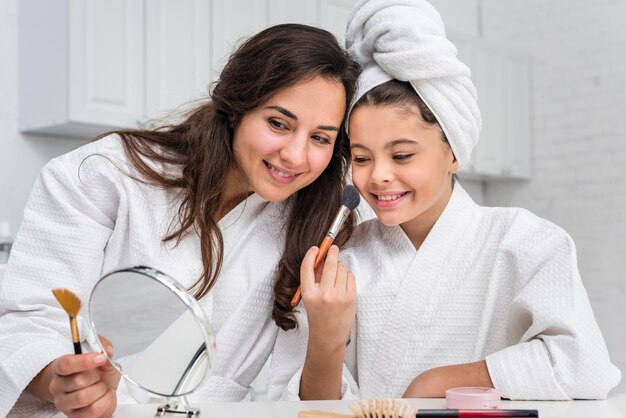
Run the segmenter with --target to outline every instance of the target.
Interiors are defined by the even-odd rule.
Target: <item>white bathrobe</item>
[[[401,397],[410,382],[422,372],[440,366],[472,362],[485,359],[493,384],[506,399],[601,399],[620,381],[620,372],[611,362],[578,272],[575,248],[572,240],[561,228],[520,208],[489,208],[476,205],[457,182],[449,203],[418,251],[414,247],[400,227],[386,227],[375,219],[360,225],[350,247],[342,251],[342,258],[355,275],[357,284],[357,306],[356,323],[346,356],[342,397]],[[298,399],[301,369],[306,351],[307,334],[306,315],[302,309],[299,315],[300,331],[279,333],[273,356],[268,396],[272,399]]]
[[[5,416],[33,377],[49,363],[60,356],[73,352],[67,316],[52,296],[51,288],[64,287],[76,292],[85,305],[93,285],[103,274],[122,267],[145,265],[161,270],[188,287],[202,272],[199,237],[194,233],[189,234],[177,245],[161,242],[177,213],[179,202],[175,193],[140,183],[124,174],[132,171],[118,136],[109,136],[54,159],[43,168],[36,182],[24,213],[24,221],[18,232],[4,278],[0,282],[0,417]],[[272,305],[271,286],[274,269],[282,249],[280,226],[284,204],[268,202],[253,194],[219,221],[224,240],[224,264],[215,288],[199,301],[210,319],[216,338],[217,351],[213,375],[201,392],[206,399],[240,400],[248,394],[250,384],[265,362],[275,340],[276,328],[270,317]],[[24,392],[10,416],[50,416],[55,409]],[[89,335],[86,307],[79,316],[80,335],[83,339]]]

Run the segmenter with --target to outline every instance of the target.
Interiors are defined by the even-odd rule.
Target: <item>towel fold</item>
[[[346,38],[346,46],[350,54],[363,68],[352,104],[374,87],[392,79],[409,82],[437,118],[461,167],[468,163],[472,150],[478,141],[481,124],[481,118],[477,103],[475,87],[470,78],[470,69],[456,57],[457,49],[446,37],[444,25],[440,15],[432,5],[423,0],[363,0],[355,5],[349,17]]]

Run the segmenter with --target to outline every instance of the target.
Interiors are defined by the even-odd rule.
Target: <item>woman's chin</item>
[[[296,192],[291,193],[283,191],[277,190],[271,190],[264,189],[255,191],[259,196],[265,200],[272,202],[280,202],[285,200],[289,198],[289,197]]]

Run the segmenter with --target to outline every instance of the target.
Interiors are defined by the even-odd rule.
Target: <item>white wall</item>
[[[626,0],[505,0],[482,0],[484,37],[527,49],[533,56],[532,106],[534,165],[532,178],[529,182],[488,184],[485,189],[485,199],[489,205],[516,206],[525,207],[561,226],[571,234],[577,245],[580,271],[598,321],[605,337],[613,362],[626,374],[626,259],[626,106],[626,32],[623,27],[626,16]],[[616,392],[626,392],[626,375]]]
[[[18,132],[18,33],[17,26],[18,0],[1,0],[0,5],[0,221],[10,221],[14,235],[22,219],[22,212],[32,186],[39,170],[48,160],[81,145],[85,142],[80,140],[24,135]],[[44,67],[39,71],[46,71]]]

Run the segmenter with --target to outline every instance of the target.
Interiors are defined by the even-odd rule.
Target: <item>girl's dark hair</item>
[[[190,231],[195,230],[200,237],[203,268],[201,275],[191,287],[196,298],[201,298],[212,288],[220,272],[224,257],[223,239],[216,218],[228,171],[235,163],[232,146],[234,129],[245,114],[261,106],[278,92],[300,82],[319,76],[342,83],[346,94],[346,108],[353,93],[359,71],[358,65],[348,57],[333,35],[322,29],[296,24],[284,24],[268,28],[245,41],[231,56],[210,93],[210,100],[191,111],[181,123],[148,130],[121,130],[116,132],[122,139],[126,154],[145,181],[156,186],[179,191],[181,201],[178,218],[163,241],[174,240],[178,242]],[[278,265],[273,318],[282,329],[290,329],[296,325],[289,302],[299,283],[299,266],[308,248],[320,242],[341,204],[341,194],[345,184],[349,158],[349,149],[343,121],[330,163],[318,179],[292,196],[286,221],[286,240],[283,253]],[[354,226],[354,220],[350,219],[337,239],[339,243],[346,241]],[[176,168],[167,174],[156,168],[159,163]]]
[[[443,141],[447,143],[449,142],[440,124],[433,113],[421,98],[416,92],[410,83],[393,79],[371,89],[356,102],[353,107],[352,111],[363,105],[369,105],[373,106],[380,105],[389,105],[414,106],[418,108],[422,119],[429,125],[437,125],[441,132]],[[407,108],[407,112],[411,111]]]

